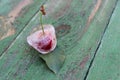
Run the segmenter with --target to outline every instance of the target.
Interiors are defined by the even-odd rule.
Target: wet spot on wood
[[[56,31],[57,37],[61,37],[69,33],[71,28],[70,25],[66,25],[62,24],[63,25],[58,25],[60,26],[56,27]]]
[[[2,16],[0,16],[0,40],[4,40],[3,39],[12,35],[15,34],[15,29],[12,24],[12,23],[9,22],[8,19]]]
[[[15,18],[19,16],[19,14],[24,7],[32,3],[34,1],[30,0],[22,0],[10,13],[7,15],[11,18],[10,19],[9,18],[10,22],[14,22]]]

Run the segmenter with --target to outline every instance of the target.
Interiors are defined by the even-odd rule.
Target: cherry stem
[[[42,29],[43,35],[45,34],[43,25],[42,16],[43,15],[40,11],[40,21]]]

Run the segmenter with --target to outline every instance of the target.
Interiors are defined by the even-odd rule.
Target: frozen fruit
[[[57,42],[56,38],[55,31],[54,27],[51,25],[43,25],[44,27],[44,33],[43,33],[42,29],[39,30],[34,33],[33,33],[29,36],[27,37],[27,41],[29,45],[36,49],[38,51],[43,54],[46,54],[54,50],[56,46]]]

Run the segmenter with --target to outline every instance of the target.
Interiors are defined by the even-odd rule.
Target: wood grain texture
[[[0,54],[1,56],[4,51],[5,51],[18,35],[24,28],[31,18],[35,15],[39,8],[41,4],[42,4],[47,0],[42,1],[44,0],[33,0],[35,1],[31,0],[0,0]]]
[[[63,49],[66,55],[66,59],[64,64],[62,68],[59,73],[55,75],[55,74],[50,71],[45,64],[44,61],[41,60],[38,55],[38,52],[36,51],[28,45],[26,41],[26,37],[35,29],[38,29],[39,21],[39,13],[36,14],[31,20],[28,24],[17,37],[12,44],[3,54],[0,58],[0,79],[3,80],[7,80],[5,79],[12,80],[83,80],[90,64],[91,59],[92,59],[100,41],[108,22],[114,8],[117,0],[67,0],[48,0],[45,5],[46,5],[46,9],[48,13],[48,14],[44,19],[44,23],[52,24],[55,26],[57,35],[58,42],[58,46],[62,49]],[[86,26],[86,25],[89,21],[89,25]],[[58,5],[52,5],[56,3]],[[93,16],[90,18],[91,14]]]
[[[107,29],[103,38],[99,49],[95,58],[92,66],[89,73],[87,80],[120,80],[120,50],[119,52],[120,46],[120,13],[119,15],[120,9],[119,10],[120,6],[120,1],[118,0],[118,2],[114,12],[111,19]]]

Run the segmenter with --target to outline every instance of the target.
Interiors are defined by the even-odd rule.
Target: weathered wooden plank
[[[39,25],[39,13],[37,14],[36,15],[24,29],[21,33],[15,40],[12,44],[8,49],[0,58],[0,78],[3,80],[7,79],[10,80],[61,80],[83,80],[86,73],[91,60],[99,43],[101,39],[101,37],[108,22],[115,4],[116,0],[88,0],[53,0],[46,2],[46,7],[48,14],[45,18],[45,19],[47,23],[51,23],[55,26],[57,34],[58,42],[58,46],[65,51],[66,56],[66,60],[64,65],[61,70],[57,75],[53,74],[46,66],[43,61],[39,58],[38,54],[39,53],[30,47],[29,47],[26,41],[26,37],[31,33],[33,29],[37,29],[39,27],[35,27]]]
[[[38,10],[40,5],[44,3],[47,0],[42,1],[44,0],[33,0],[35,1],[31,0],[0,0],[0,54],[1,56],[3,51],[4,52],[16,37],[22,30],[32,17]]]
[[[111,19],[107,29],[103,38],[99,49],[97,53],[91,68],[88,76],[87,80],[120,80],[120,50],[119,52],[120,46],[120,8],[119,10],[120,6],[120,0],[118,0],[118,2],[114,12]]]

